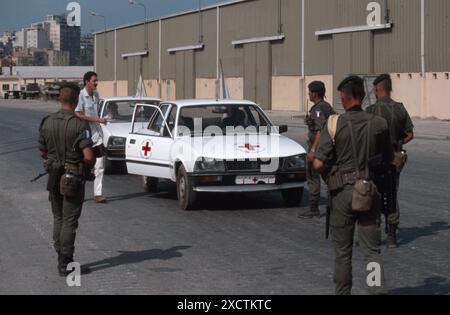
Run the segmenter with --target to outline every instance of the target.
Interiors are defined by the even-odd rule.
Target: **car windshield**
[[[158,101],[140,100],[130,100],[126,101],[110,101],[106,103],[105,108],[103,112],[103,117],[110,123],[118,123],[131,122],[134,110],[136,104],[141,104],[158,105],[159,103]]]
[[[206,129],[211,130],[222,130],[223,133],[230,129],[239,132],[247,132],[245,133],[259,132],[260,127],[270,127],[270,123],[264,114],[257,106],[251,105],[213,105],[191,106],[182,108],[178,120],[179,134],[183,134],[186,130],[190,131],[192,135],[199,135],[204,133]]]

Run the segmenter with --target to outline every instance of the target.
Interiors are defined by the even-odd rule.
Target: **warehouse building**
[[[28,84],[37,84],[43,87],[47,84],[49,84],[66,81],[82,82],[85,73],[93,70],[93,67],[37,67],[27,66],[25,67],[2,67],[0,70],[0,98],[3,98],[8,91],[13,92],[21,91]]]
[[[357,74],[366,77],[368,92],[374,76],[381,73],[391,73],[394,85],[394,98],[403,102],[413,117],[450,119],[450,0],[244,0],[234,1],[145,22],[119,27],[95,34],[95,67],[101,79],[100,91],[103,96],[134,95],[141,75],[148,95],[169,99],[217,97],[221,94],[219,81],[222,70],[231,96],[255,101],[266,109],[304,112],[310,105],[307,100],[307,84],[314,80],[323,80],[328,86],[327,96],[337,109],[342,108],[335,87],[347,74]]]

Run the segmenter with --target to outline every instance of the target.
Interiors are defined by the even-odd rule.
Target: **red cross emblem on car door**
[[[141,152],[141,156],[146,159],[150,158],[152,151],[153,144],[150,140],[146,140],[142,143]]]

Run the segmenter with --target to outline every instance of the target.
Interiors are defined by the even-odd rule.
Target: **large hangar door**
[[[196,81],[195,68],[195,54],[194,50],[189,50],[185,51],[176,52],[176,99],[188,99],[195,98]]]
[[[258,103],[263,109],[270,110],[272,106],[272,69],[271,46],[270,42],[263,42],[261,43],[252,43],[244,45],[244,98]]]
[[[333,64],[334,91],[336,91],[339,84],[345,77],[351,74],[362,75],[369,75],[374,73],[374,51],[373,34],[370,30],[366,32],[359,32],[338,34],[333,35],[333,53],[334,57]],[[336,108],[342,110],[343,108],[339,93],[334,93],[334,104]]]

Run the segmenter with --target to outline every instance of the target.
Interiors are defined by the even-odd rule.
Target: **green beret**
[[[377,85],[382,82],[386,80],[389,80],[391,83],[391,78],[389,74],[383,74],[379,76],[374,80],[373,84],[374,86]]]
[[[341,91],[343,87],[347,85],[358,86],[358,85],[363,87],[364,85],[364,81],[361,77],[357,76],[349,76],[349,77],[345,79],[340,83],[338,87],[338,91]]]
[[[319,81],[312,81],[308,86],[309,90],[313,93],[317,93],[324,92],[326,91],[325,84],[323,82]]]

